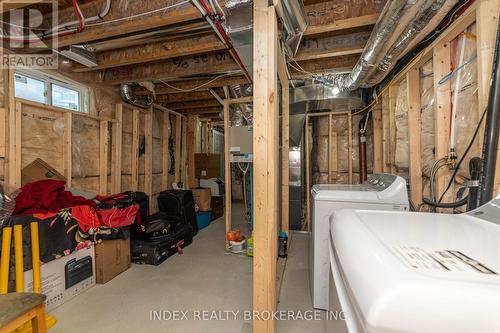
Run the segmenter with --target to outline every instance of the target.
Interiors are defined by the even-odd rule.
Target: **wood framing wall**
[[[373,108],[374,146],[374,171],[394,172],[398,171],[395,165],[396,138],[395,127],[395,111],[398,86],[406,81],[408,109],[408,177],[410,185],[410,196],[414,204],[418,205],[422,202],[423,190],[423,179],[421,147],[422,128],[421,109],[422,111],[421,99],[422,93],[420,72],[423,65],[428,62],[432,62],[434,81],[434,160],[449,155],[450,133],[450,114],[452,99],[451,80],[446,81],[441,79],[450,74],[452,68],[451,49],[451,43],[467,28],[475,24],[476,32],[475,36],[477,51],[477,81],[477,110],[470,110],[477,113],[474,117],[480,118],[487,105],[496,35],[496,29],[500,12],[500,0],[482,0],[476,2],[440,36],[429,47],[424,50],[383,89],[382,102]],[[436,188],[439,195],[444,192],[451,176],[451,168],[442,168],[436,175]],[[480,130],[474,145],[479,151],[482,146],[484,131]],[[500,160],[497,164],[495,192],[500,188]],[[461,168],[468,171],[468,165],[463,164]],[[468,126],[476,127],[477,122]]]
[[[66,177],[67,188],[72,187],[88,192],[102,195],[127,191],[142,191],[150,196],[150,212],[157,212],[157,197],[161,191],[168,189],[175,180],[175,174],[182,180],[187,180],[189,172],[194,173],[194,145],[191,133],[182,135],[182,127],[189,129],[187,117],[155,104],[148,110],[135,108],[127,104],[106,105],[106,108],[114,108],[114,116],[108,117],[79,112],[75,112],[30,101],[14,98],[12,86],[13,70],[4,70],[0,108],[0,175],[0,179],[18,187],[21,187],[21,169],[39,157]],[[175,164],[174,172],[170,175],[169,136],[174,138]]]

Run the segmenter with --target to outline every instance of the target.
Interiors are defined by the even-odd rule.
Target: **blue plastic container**
[[[200,211],[196,213],[196,216],[198,228],[200,230],[206,227],[210,224],[211,218],[211,210],[207,210],[209,211]]]

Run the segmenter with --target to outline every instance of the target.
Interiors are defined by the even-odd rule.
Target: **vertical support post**
[[[182,124],[182,159],[181,157],[182,163],[182,181],[184,185],[185,188],[189,188],[188,173],[189,169],[187,155],[187,120],[184,116]]]
[[[395,174],[396,170],[395,163],[396,141],[396,133],[395,116],[395,112],[397,100],[398,92],[398,87],[396,84],[389,87],[389,144],[390,172]]]
[[[21,137],[22,103],[18,101],[13,101],[15,102],[9,104],[9,167],[8,165],[9,173],[9,183],[10,183],[17,187],[21,187]]]
[[[176,117],[175,139],[175,153],[174,151],[175,157],[175,182],[177,183],[181,181],[181,164],[182,166],[181,157],[181,153],[182,145],[181,147],[182,127],[182,120],[181,116],[177,114]]]
[[[253,274],[253,311],[259,313],[273,313],[277,306],[276,277],[278,218],[278,180],[279,124],[277,106],[277,21],[274,7],[269,5],[268,0],[254,0],[253,16],[254,20],[254,43],[260,47],[254,47],[253,61],[254,97],[254,131],[253,135],[254,159],[254,247]],[[253,333],[272,333],[276,331],[276,322],[272,320],[253,320]]]
[[[153,109],[151,108],[145,112],[145,152],[144,185],[144,189],[146,194],[151,198],[153,193],[152,188],[152,178],[153,148]],[[154,211],[153,210],[153,200],[150,200],[150,212]]]
[[[63,149],[64,169],[64,174],[66,178],[66,187],[69,188],[72,186],[72,113],[69,112],[64,114],[65,127],[64,134],[64,145]]]
[[[231,203],[232,199],[231,192],[231,170],[229,146],[230,139],[229,106],[229,102],[225,100],[223,105],[224,117],[224,169],[225,175],[224,179],[225,183],[225,215],[226,233],[231,230],[231,216],[232,210]],[[226,240],[225,245],[227,250],[229,245]]]
[[[413,203],[417,206],[422,203],[422,170],[421,147],[421,128],[422,124],[421,119],[421,105],[420,82],[420,70],[418,67],[412,69],[408,72],[406,77],[409,108],[408,115],[408,137],[409,161],[410,197]]]
[[[373,107],[372,112],[373,137],[374,151],[374,160],[373,164],[374,168],[374,173],[379,173],[383,172],[383,135],[382,114],[382,110],[380,104]]]
[[[109,139],[108,130],[108,120],[100,120],[100,141],[99,150],[100,154],[99,159],[99,168],[100,172],[99,177],[99,193],[102,195],[106,195],[107,193],[108,157],[108,143]]]
[[[117,103],[115,109],[115,120],[117,121],[112,124],[112,133],[113,137],[112,142],[112,156],[111,179],[111,189],[112,193],[121,193],[121,184],[122,162],[122,133],[123,111],[123,106],[121,103]]]
[[[348,182],[349,184],[353,184],[353,170],[352,151],[353,147],[352,138],[352,115],[350,111],[348,114],[348,173],[349,171],[348,178]]]
[[[188,188],[192,188],[197,186],[196,182],[195,173],[195,160],[196,140],[196,136],[197,116],[191,115],[187,117],[186,150],[187,182]]]
[[[288,234],[289,232],[289,84],[285,76],[282,86],[282,159],[282,207],[281,226],[281,230]]]
[[[131,191],[137,191],[138,187],[138,173],[139,163],[138,159],[139,147],[139,121],[140,111],[136,109],[133,109],[132,122],[132,144],[131,151],[132,149],[131,156]]]
[[[390,165],[391,165],[390,154],[390,131],[389,120],[390,122],[389,115],[390,112],[389,107],[390,101],[389,94],[385,93],[382,97],[382,142],[383,150],[382,152],[383,172],[387,173],[391,172]]]
[[[170,159],[169,152],[169,135],[168,137],[169,129],[168,131],[169,125],[169,112],[164,110],[163,114],[162,135],[162,190],[168,190],[169,175],[169,171],[170,167],[169,163]]]
[[[451,66],[450,44],[447,42],[436,45],[433,51],[434,84],[435,94],[435,156],[436,160],[447,156],[449,151],[450,126],[451,94],[451,83],[449,80],[441,84],[439,82],[443,77],[449,73]],[[436,175],[436,193],[438,198],[443,193],[450,171],[448,168],[441,168]]]
[[[332,114],[328,114],[328,183],[331,184],[332,182],[332,158],[331,154],[332,148]]]

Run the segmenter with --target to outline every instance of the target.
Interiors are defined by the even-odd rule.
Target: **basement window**
[[[78,112],[87,112],[87,88],[81,86],[63,78],[45,74],[45,73],[32,70],[28,71],[16,71],[15,76],[15,97]]]
[[[14,78],[15,84],[15,97],[21,98],[41,103],[45,103],[46,98],[45,93],[45,82],[22,74],[16,73]]]
[[[59,85],[55,84],[51,84],[52,92],[52,105],[58,107],[69,109],[75,111],[80,111],[80,95],[79,91]]]

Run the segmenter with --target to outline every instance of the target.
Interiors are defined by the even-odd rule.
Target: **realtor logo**
[[[58,0],[0,0],[0,28],[1,38],[0,42],[1,68],[22,68],[45,69],[57,69],[58,65],[58,56],[57,52],[58,44],[58,37],[62,36],[58,30],[53,28],[58,26]]]

